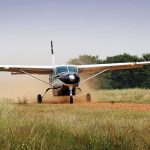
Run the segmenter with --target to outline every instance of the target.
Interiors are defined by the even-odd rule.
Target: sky
[[[52,40],[54,44],[55,62],[57,64],[64,64],[71,58],[77,57],[82,54],[95,55],[99,55],[99,59],[104,59],[108,56],[111,56],[119,54],[127,53],[134,55],[142,56],[142,54],[150,52],[150,1],[148,0],[0,0],[0,64],[27,65],[51,65],[50,42]]]

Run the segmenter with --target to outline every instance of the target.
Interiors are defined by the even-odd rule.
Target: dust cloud
[[[21,98],[25,97],[30,101],[36,101],[36,98],[38,93],[43,94],[48,86],[48,85],[30,77],[25,75],[12,75],[14,76],[8,75],[10,76],[6,75],[8,76],[0,76],[0,98],[5,98],[9,99],[16,100],[19,98],[17,97]],[[48,81],[48,76],[37,76],[46,81]],[[50,92],[49,93],[50,95]]]
[[[97,80],[93,79],[91,79],[85,82],[80,84],[79,87],[80,88],[82,92],[81,93],[78,89],[77,91],[77,95],[76,98],[77,96],[77,101],[80,102],[86,102],[86,95],[89,93],[91,95],[91,99],[92,101],[96,101],[97,99],[97,90],[95,88],[97,85],[96,86]],[[81,82],[92,76],[91,74],[82,74],[80,75],[81,79]]]
[[[49,85],[30,77],[26,75],[8,75],[3,74],[5,75],[0,75],[0,99],[9,99],[16,102],[19,100],[17,99],[22,99],[25,97],[29,103],[36,102],[37,100],[37,95],[39,94],[43,95],[45,91],[49,86]],[[82,91],[82,92],[79,90],[78,89],[76,94],[78,94],[74,97],[75,99],[75,103],[82,103],[86,102],[86,100],[85,98],[87,93],[90,93],[93,101],[96,99],[95,94],[95,90],[92,89],[86,81],[85,83],[81,84],[80,87]],[[44,98],[44,102],[47,103],[66,103],[69,101],[69,97],[67,96],[54,97],[52,94],[52,93],[51,89],[45,96]],[[43,76],[36,76],[43,80],[48,82],[48,76]],[[83,78],[82,80],[84,80]],[[90,80],[89,82],[91,82]]]

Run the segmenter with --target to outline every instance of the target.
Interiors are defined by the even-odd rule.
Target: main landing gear
[[[91,94],[89,92],[86,96],[86,102],[91,102]]]
[[[45,92],[43,96],[40,95],[42,94],[38,94],[37,98],[37,102],[40,103],[42,103],[42,99],[43,99],[45,95],[51,88],[48,88]]]
[[[42,103],[42,97],[39,93],[37,97],[37,102],[40,103]]]
[[[70,96],[69,97],[69,103],[72,104],[74,103],[74,99],[73,94],[74,96],[73,92],[74,94],[73,90],[73,86],[70,86],[69,89]],[[53,88],[48,88],[45,92],[43,96],[40,94],[38,94],[37,98],[37,102],[40,103],[42,103],[44,97],[47,92],[51,89]],[[91,102],[91,94],[89,93],[88,92],[86,96],[85,99],[86,97],[86,102]],[[79,87],[78,89],[81,91],[81,90]]]

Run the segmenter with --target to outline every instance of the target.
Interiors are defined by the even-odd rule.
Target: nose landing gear
[[[73,86],[71,86],[69,87],[70,93],[69,101],[71,105],[72,104],[73,104],[74,101],[72,92],[73,90]]]
[[[51,89],[53,88],[48,88],[45,92],[43,96],[40,95],[42,94],[38,94],[37,98],[37,102],[40,103],[42,103],[42,100],[47,92]]]
[[[70,96],[69,98],[70,104],[73,104],[73,96]]]

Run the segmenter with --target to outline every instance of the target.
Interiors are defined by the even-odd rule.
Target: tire
[[[37,97],[37,102],[40,103],[42,103],[42,97],[39,93]]]
[[[70,96],[70,98],[69,101],[70,99],[70,104],[73,104],[73,96]]]
[[[86,100],[87,102],[91,102],[91,94],[89,92],[86,96]]]

